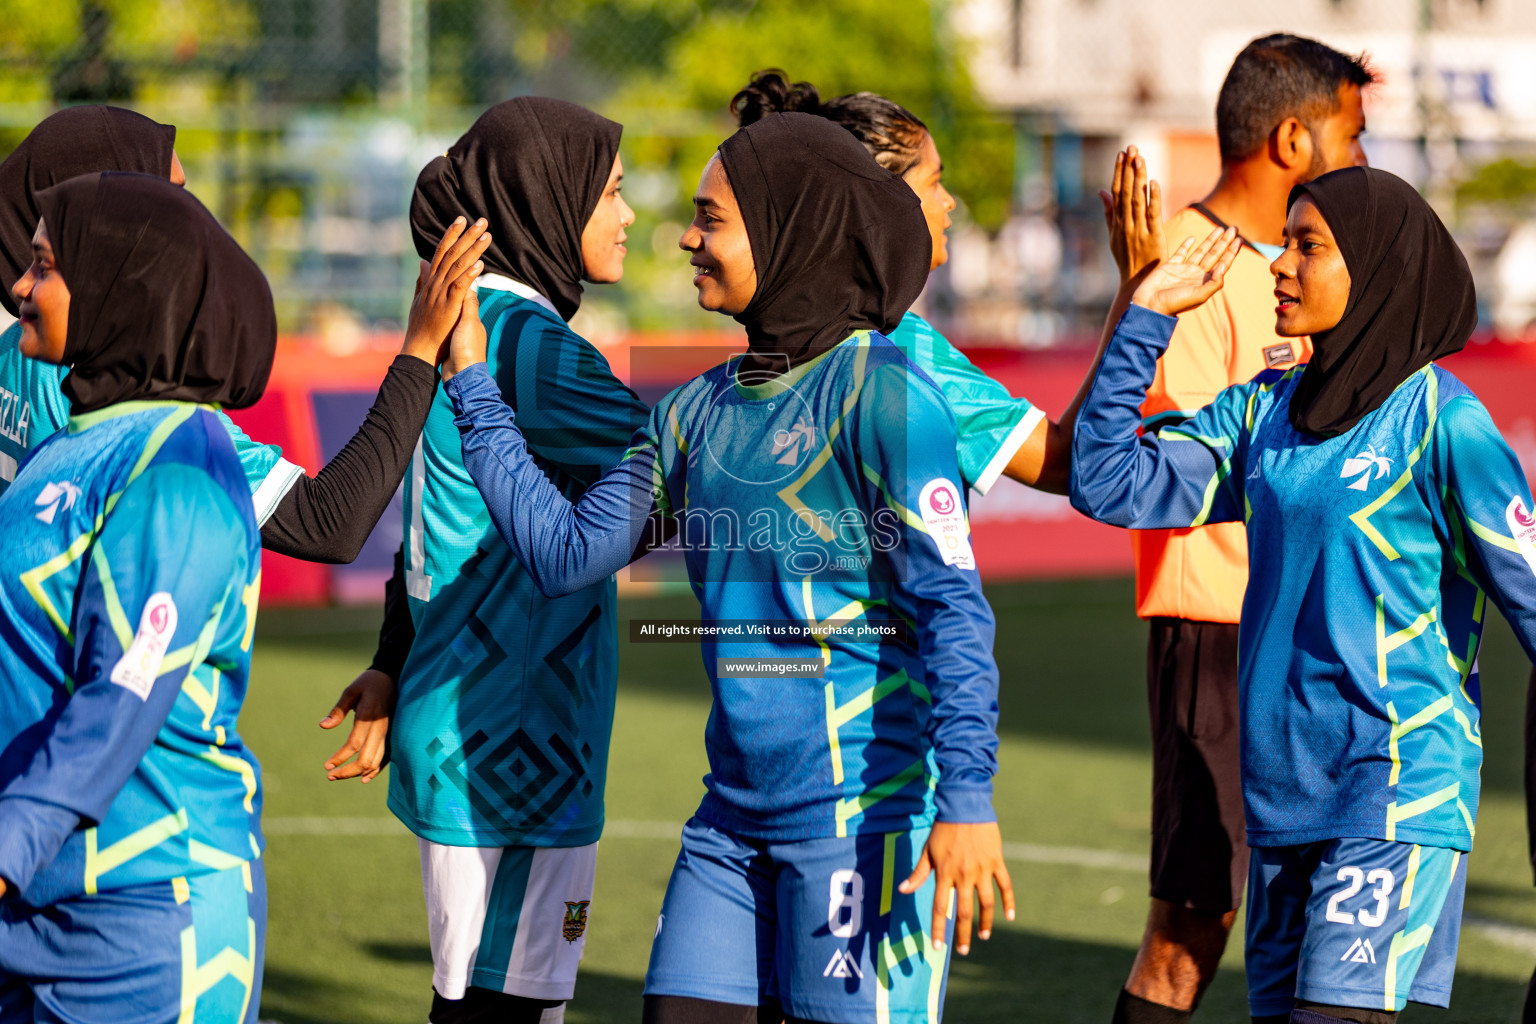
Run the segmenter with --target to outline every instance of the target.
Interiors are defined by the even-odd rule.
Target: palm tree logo
[[[801,457],[801,446],[808,450],[815,441],[814,425],[808,416],[802,414],[790,430],[779,430],[775,432],[770,456],[780,456],[774,461],[783,465],[796,465]]]
[[[1372,480],[1382,478],[1389,470],[1393,460],[1377,454],[1372,446],[1368,446],[1365,450],[1345,460],[1340,475],[1341,479],[1359,475],[1357,479],[1347,485],[1348,489],[1364,491]],[[1371,470],[1376,470],[1373,477]]]

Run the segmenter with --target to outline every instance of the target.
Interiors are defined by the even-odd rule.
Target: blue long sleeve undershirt
[[[1074,508],[1104,523],[1135,529],[1167,529],[1241,520],[1241,500],[1227,483],[1229,475],[1224,469],[1234,458],[1237,438],[1186,435],[1174,428],[1178,438],[1171,442],[1155,432],[1140,433],[1142,401],[1155,376],[1157,360],[1166,349],[1178,320],[1132,304],[1122,317],[1101,360],[1077,418],[1073,439],[1070,497]],[[1219,479],[1214,491],[1208,495],[1213,479]]]
[[[445,387],[453,403],[462,438],[463,462],[481,493],[498,531],[545,595],[553,598],[577,592],[610,576],[630,562],[655,506],[652,451],[640,451],[626,458],[586,490],[579,503],[572,505],[533,460],[512,412],[484,363],[478,363],[452,377]]]

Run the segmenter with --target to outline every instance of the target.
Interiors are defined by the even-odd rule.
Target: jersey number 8
[[[862,876],[856,871],[849,869],[841,869],[831,873],[828,915],[828,925],[831,935],[838,938],[851,938],[861,930],[864,884]]]

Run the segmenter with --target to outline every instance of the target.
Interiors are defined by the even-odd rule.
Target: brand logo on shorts
[[[842,978],[855,978],[862,979],[863,975],[858,965],[858,961],[850,951],[839,951],[834,952],[832,957],[823,972],[823,977]]]
[[[566,913],[562,923],[562,933],[567,942],[573,943],[582,936],[587,923],[590,900],[573,902],[565,901]]]
[[[1340,959],[1341,962],[1365,963],[1376,964],[1376,958],[1372,944],[1368,939],[1357,938]]]

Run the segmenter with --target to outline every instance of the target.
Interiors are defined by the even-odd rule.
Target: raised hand
[[[1175,315],[1196,307],[1206,301],[1222,287],[1224,276],[1238,253],[1242,243],[1234,227],[1223,230],[1216,230],[1196,245],[1193,239],[1186,239],[1172,255],[1151,268],[1132,294],[1132,302],[1159,313]]]
[[[1123,283],[1135,277],[1166,256],[1166,244],[1163,229],[1160,188],[1157,182],[1148,178],[1145,160],[1134,145],[1117,154],[1112,181],[1112,191],[1099,190],[1112,252]]]
[[[456,373],[475,363],[485,362],[487,357],[487,334],[479,315],[477,291],[470,289],[463,296],[459,318],[452,331],[449,341],[449,353],[441,368],[442,379],[446,382]]]
[[[401,354],[413,355],[437,367],[448,356],[448,338],[459,319],[465,294],[473,291],[471,285],[483,269],[482,255],[491,242],[483,217],[470,226],[461,215],[449,226],[431,261],[421,261]]]

